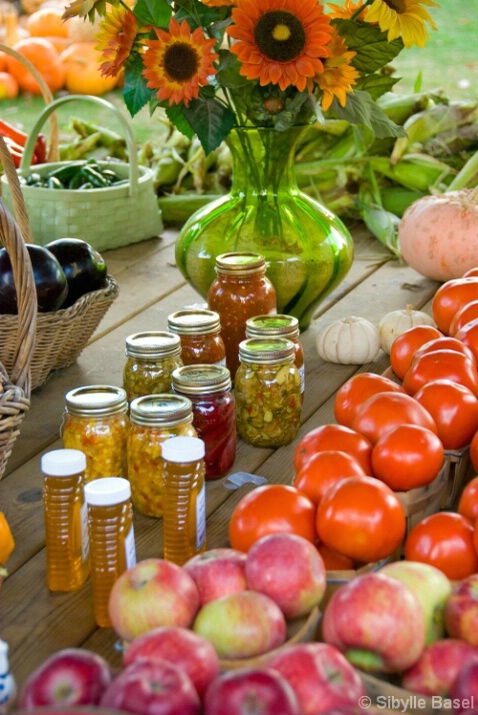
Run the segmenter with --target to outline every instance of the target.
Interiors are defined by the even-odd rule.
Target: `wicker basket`
[[[19,228],[0,199],[0,238],[10,258],[17,294],[18,314],[15,318],[15,327],[11,334],[10,343],[11,360],[7,363],[0,364],[0,479],[3,475],[12,450],[23,418],[30,405],[30,369],[36,332],[37,306],[33,272],[29,256]],[[0,159],[7,175],[16,179],[15,168],[4,140],[0,135]],[[0,328],[2,323],[0,315]]]
[[[65,309],[36,315],[35,345],[29,363],[31,375],[30,389],[34,389],[42,385],[53,370],[64,368],[74,363],[86,346],[90,338],[119,292],[118,284],[112,276],[108,274],[105,288],[88,293],[81,297],[71,306]],[[20,233],[26,243],[33,243],[30,225],[23,195],[14,166],[5,143],[0,144],[0,159],[6,171],[1,182],[7,182]],[[17,350],[16,341],[20,316],[0,314],[0,360],[10,374],[14,374]],[[37,300],[32,274],[33,287],[28,287],[28,296]],[[27,264],[31,265],[26,248]],[[22,296],[27,291],[22,288]]]
[[[41,113],[29,134],[19,170],[19,175],[28,176],[33,170],[41,176],[72,162],[53,162],[30,166],[36,139],[45,122],[59,106],[72,101],[89,101],[110,110],[117,118],[125,134],[129,163],[100,161],[102,167],[113,169],[121,179],[128,179],[126,184],[84,191],[72,190],[54,190],[39,187],[21,186],[27,208],[34,242],[41,246],[57,238],[72,237],[86,240],[100,252],[106,250],[142,241],[160,235],[163,226],[153,183],[153,173],[151,169],[138,165],[137,150],[133,133],[127,120],[115,106],[103,98],[86,95],[68,95],[50,102]],[[2,188],[7,206],[11,207],[11,199],[8,187],[4,182]]]

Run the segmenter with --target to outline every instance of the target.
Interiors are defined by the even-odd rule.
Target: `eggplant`
[[[101,254],[87,242],[76,238],[60,238],[48,243],[45,247],[57,258],[66,276],[68,284],[68,295],[62,307],[66,308],[74,304],[79,298],[85,294],[105,287],[107,283],[107,265]]]

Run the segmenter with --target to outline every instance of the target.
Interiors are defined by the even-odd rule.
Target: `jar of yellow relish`
[[[199,436],[205,443],[205,456],[206,480],[215,479],[225,476],[233,464],[236,451],[236,431],[234,398],[231,391],[232,383],[229,370],[225,366],[202,364],[197,365],[186,365],[175,370],[172,375],[172,383],[174,392],[187,397],[192,403],[193,415],[193,424]]]
[[[295,364],[299,371],[301,382],[301,397],[303,402],[305,387],[305,375],[304,354],[302,346],[299,339],[300,332],[298,319],[295,316],[283,314],[278,314],[274,315],[262,315],[249,318],[246,322],[246,338],[265,337],[281,337],[290,340],[294,343],[295,355]]]
[[[127,394],[128,402],[142,395],[167,393],[171,391],[171,374],[174,369],[183,364],[181,357],[181,342],[178,335],[165,331],[148,331],[132,334],[126,338],[126,360],[123,372],[123,386]]]
[[[236,374],[235,391],[237,430],[241,437],[253,446],[264,447],[277,447],[290,443],[297,434],[300,426],[301,408],[300,377],[299,372],[294,363],[295,357],[294,343],[284,338],[250,338],[241,342],[239,348],[240,364]]]
[[[182,395],[166,394],[148,395],[135,398],[130,404],[130,416],[131,426],[127,442],[128,465],[128,476],[131,486],[133,506],[141,513],[153,517],[161,517],[163,512],[162,487],[164,464],[162,457],[162,444],[169,438],[175,436],[198,436],[193,424],[192,402]]]
[[[64,448],[80,450],[86,457],[85,481],[88,482],[98,478],[116,476],[127,477],[126,445],[129,428],[129,422],[127,414],[128,404],[125,390],[117,386],[105,385],[89,385],[75,388],[66,393],[65,398],[66,407],[62,430],[62,440]]]
[[[181,344],[181,357],[184,365],[197,364],[206,364],[225,365],[226,359],[225,345],[221,333],[220,317],[217,312],[205,309],[192,308],[178,311],[168,316],[168,328],[170,332],[179,335]]]

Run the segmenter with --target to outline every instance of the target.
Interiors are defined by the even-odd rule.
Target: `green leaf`
[[[190,126],[197,135],[206,154],[208,154],[219,146],[228,135],[235,124],[235,116],[233,112],[215,99],[209,99],[205,100],[200,99],[191,101],[188,107],[182,107],[182,111]]]
[[[166,108],[165,112],[170,122],[185,136],[190,140],[194,137],[195,133],[191,126],[185,117],[183,113],[183,107],[180,105],[174,105]]]
[[[168,26],[172,13],[172,9],[166,0],[137,0],[137,1],[134,7],[134,13],[140,25],[153,25],[159,27],[165,28]]]
[[[331,22],[336,25],[339,33],[344,39],[348,49],[357,53],[351,64],[360,72],[364,74],[370,74],[390,63],[404,48],[403,42],[400,37],[390,42],[387,39],[387,33],[381,31],[378,26],[365,23],[353,22],[349,20],[336,19]]]
[[[347,98],[346,106],[342,107],[336,98],[332,105],[333,111],[339,118],[344,119],[353,124],[364,124],[371,129],[377,138],[406,136],[405,130],[388,118],[384,111],[375,103],[367,92],[358,90],[353,93],[348,93]]]
[[[391,76],[387,76],[379,74],[373,74],[361,78],[358,80],[356,85],[354,85],[354,89],[361,90],[368,92],[373,100],[392,90],[392,89],[395,84],[400,81],[400,78]]]
[[[241,66],[237,59],[237,57],[228,51],[220,50],[219,53],[219,65],[218,72],[216,77],[221,86],[226,88],[233,89],[244,87],[251,84],[247,77],[240,75],[239,71]]]
[[[138,55],[133,63],[128,64],[125,70],[124,81],[122,92],[126,106],[132,117],[134,117],[148,102],[152,93],[146,86],[146,81],[142,74],[144,68],[140,57]]]

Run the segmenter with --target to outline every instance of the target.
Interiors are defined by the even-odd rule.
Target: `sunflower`
[[[103,76],[117,76],[120,71],[124,66],[134,46],[136,37],[139,29],[136,18],[131,10],[123,6],[118,6],[111,9],[109,14],[101,21],[99,31],[97,35],[98,44],[96,48],[101,54],[104,61],[100,66],[100,71]]]
[[[229,48],[238,58],[241,65],[240,74],[251,80],[259,79],[260,85],[278,84],[281,90],[294,85],[300,92],[306,88],[308,79],[325,70],[321,59],[329,55],[327,45],[331,37],[331,28],[328,17],[324,14],[321,4],[314,0],[237,0],[237,5],[232,11],[233,24],[227,28],[228,35],[237,41]]]
[[[401,36],[406,49],[415,44],[423,48],[428,38],[428,33],[424,23],[429,23],[433,30],[437,28],[428,12],[422,5],[440,7],[434,0],[375,0],[367,9],[366,22],[377,23],[382,31],[388,31],[387,38],[389,42]]]
[[[168,100],[170,105],[184,103],[187,107],[191,99],[197,98],[199,94],[199,87],[208,84],[208,76],[218,73],[213,63],[218,57],[218,53],[212,52],[216,39],[206,39],[201,28],[196,28],[192,33],[188,24],[184,19],[180,25],[173,17],[169,25],[169,32],[154,28],[158,39],[145,42],[148,48],[145,53],[143,59],[145,69],[142,74],[148,80],[147,84],[148,88],[158,89],[157,96],[159,100]]]
[[[330,57],[326,58],[324,62],[325,70],[314,79],[323,92],[323,96],[321,104],[323,110],[326,111],[331,105],[334,97],[337,97],[341,105],[345,106],[347,92],[353,91],[352,85],[356,83],[359,73],[350,63],[352,59],[357,53],[349,51],[343,39],[335,28],[333,28],[333,35],[329,47],[332,53]]]
[[[340,6],[332,3],[328,3],[328,6],[332,11],[328,13],[329,18],[333,19],[337,18],[342,19],[350,19],[363,5],[363,0],[359,0],[355,3],[354,0],[345,0],[345,6]],[[363,21],[367,12],[365,6],[356,19],[360,21]]]
[[[209,7],[218,7],[227,6],[227,7],[235,5],[235,0],[200,0],[201,3]]]

